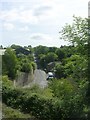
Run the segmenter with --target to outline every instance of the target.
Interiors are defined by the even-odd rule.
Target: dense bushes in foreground
[[[2,115],[4,119],[6,118],[10,120],[10,119],[17,118],[30,118],[32,117],[28,114],[24,114],[18,110],[13,109],[9,107],[4,104],[3,103],[2,108],[3,112],[2,110],[3,115]]]
[[[35,93],[28,90],[28,92],[22,89],[17,88],[19,89],[13,87],[11,82],[9,81],[7,77],[3,77],[3,85],[2,83],[3,95],[2,93],[3,102],[7,105],[13,107],[11,108],[17,109],[25,113],[31,114],[37,118],[41,120],[66,120],[68,118],[72,120],[74,119],[72,118],[85,118],[85,111],[84,112],[85,106],[84,101],[82,95],[78,94],[75,95],[75,94],[69,96],[64,99],[59,97],[53,96],[55,97],[45,97],[45,95],[40,95],[40,93]]]

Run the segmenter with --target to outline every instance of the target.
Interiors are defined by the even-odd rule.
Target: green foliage
[[[43,69],[47,69],[47,64],[51,62],[57,61],[58,59],[58,57],[56,53],[54,52],[58,49],[55,47],[51,47],[41,46],[41,45],[34,48],[36,59],[37,57],[37,64],[39,68]]]
[[[64,40],[68,40],[69,41],[75,45],[79,45],[82,44],[80,45],[87,43],[88,31],[88,23],[87,19],[84,18],[84,19],[80,17],[77,17],[73,16],[74,20],[73,18],[73,22],[72,25],[66,24],[66,26],[62,28],[64,29],[61,31],[62,35],[62,37]]]
[[[16,119],[23,118],[25,119],[26,118],[31,118],[31,115],[27,114],[25,114],[21,112],[20,111],[7,106],[4,104],[3,103],[2,108],[3,112],[2,110],[3,116],[2,120],[3,119],[5,118],[8,119],[13,119],[18,118]]]
[[[59,79],[63,77],[65,77],[64,68],[64,66],[60,63],[56,63],[54,70],[55,68],[55,77]]]
[[[77,54],[77,50],[75,46],[71,45],[67,46],[61,46],[60,50],[64,53],[64,58],[70,57],[71,55],[76,54]]]
[[[22,63],[21,70],[22,72],[26,72],[27,73],[31,72],[32,68],[32,67],[31,63],[27,63],[29,62],[25,63]]]
[[[85,116],[88,111],[86,112],[84,108],[84,105],[86,109],[86,107],[84,104],[83,94],[79,93],[81,92],[76,92],[73,85],[68,81],[66,79],[58,80],[53,80],[51,84],[49,89],[47,88],[43,91],[41,90],[39,91],[38,90],[40,88],[36,87],[35,87],[31,89],[25,89],[25,90],[20,88],[20,89],[15,88],[11,85],[11,81],[9,81],[5,76],[3,79],[3,95],[2,93],[3,102],[9,106],[10,106],[15,109],[19,109],[21,111],[25,113],[31,114],[37,118],[38,118],[41,120],[56,120],[60,119],[62,120],[66,120],[66,118],[73,120],[73,118],[81,118],[83,114],[83,117],[85,117]],[[83,82],[82,84],[84,85]],[[82,111],[84,110],[85,112]],[[39,92],[35,92],[37,91]],[[82,88],[82,85],[81,86]]]
[[[77,17],[73,16],[74,20],[73,18],[73,21],[72,25],[66,24],[63,28],[61,32],[60,32],[62,36],[62,40],[63,39],[70,42],[73,46],[77,46],[77,50],[79,54],[80,53],[85,55],[86,53],[86,49],[85,51],[86,47],[84,47],[88,42],[88,21],[85,17],[84,19],[80,17]]]
[[[39,61],[40,67],[44,69],[47,68],[48,63],[57,61],[58,60],[58,56],[53,52],[50,52],[46,54],[42,54],[38,55],[38,59]]]
[[[2,87],[7,86],[8,88],[12,88],[13,84],[13,82],[9,80],[8,76],[2,76]]]
[[[31,53],[28,49],[25,48],[20,46],[21,47],[16,48],[15,50],[17,55],[21,54],[28,55]]]
[[[52,62],[57,61],[58,57],[54,52],[49,52],[46,56],[46,62],[48,63]]]
[[[47,52],[54,52],[54,54],[57,49],[57,47],[48,47],[49,51]]]
[[[46,68],[46,55],[42,54],[40,54],[39,57],[40,61],[39,59],[40,65],[43,69]]]
[[[66,79],[63,79],[63,78],[59,80],[55,79],[53,79],[49,84],[49,86],[52,90],[54,94],[55,97],[59,97],[60,99],[64,98],[64,99],[69,96],[72,95],[73,91],[74,93],[74,86],[70,83],[71,82]]]
[[[56,50],[56,54],[58,55],[58,60],[62,61],[62,60],[65,56],[65,52],[61,49],[60,48]]]
[[[16,49],[20,47],[21,47],[21,46],[13,44],[11,46],[12,49]]]
[[[19,71],[28,73],[35,70],[36,68],[36,63],[34,63],[34,58],[32,54],[27,55],[21,54],[19,54],[18,57],[18,61],[17,68]]]
[[[19,65],[18,63],[18,69],[19,71],[28,73],[32,71],[33,69],[33,72],[36,68],[36,64],[32,61],[30,59],[29,60],[27,56],[25,56],[18,59],[18,61]]]
[[[32,62],[31,63],[33,70],[33,72],[36,68],[36,63]]]
[[[46,46],[42,46],[40,45],[34,48],[34,50],[36,55],[43,54],[47,54],[48,52],[48,48]]]
[[[2,61],[3,61],[2,68],[3,68],[2,71],[3,74],[7,74],[11,79],[14,79],[16,76],[17,70],[16,69],[17,63],[17,59],[15,53],[11,48],[7,48],[4,55],[3,54]]]
[[[32,54],[30,54],[27,56],[30,61],[34,61],[34,58]]]
[[[87,74],[87,60],[85,59],[86,58],[79,55],[72,55],[71,57],[66,59],[66,63],[64,67],[65,71],[65,73],[67,76],[72,75],[72,77],[77,78],[75,79],[79,78],[78,79],[86,78]]]

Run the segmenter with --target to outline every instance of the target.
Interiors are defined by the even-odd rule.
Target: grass
[[[29,114],[25,114],[21,112],[20,111],[7,106],[4,104],[2,106],[2,118],[4,119],[7,118],[7,119],[11,118],[9,119],[13,118],[11,119],[16,118],[20,118],[24,119],[29,118],[34,118]]]

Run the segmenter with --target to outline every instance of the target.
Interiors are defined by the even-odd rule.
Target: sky
[[[62,45],[67,45],[70,44],[66,41],[60,39],[61,36],[59,32],[63,29],[61,28],[64,27],[66,23],[71,24],[72,24],[73,20],[73,15],[82,17],[83,18],[87,18],[88,16],[88,0],[0,0],[0,44],[1,44],[6,47],[7,47],[13,44],[24,46],[26,46],[30,45],[33,47],[40,45],[42,45],[50,47],[55,47],[53,46],[59,47]]]

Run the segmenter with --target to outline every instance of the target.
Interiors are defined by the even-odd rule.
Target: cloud
[[[24,23],[28,23],[35,24],[37,23],[37,19],[34,15],[33,17],[33,13],[32,10],[25,10],[23,11],[22,11],[19,13],[20,17],[19,15],[19,20]]]
[[[1,19],[5,21],[13,21],[18,20],[19,16],[17,9],[14,9],[10,10],[0,11],[0,19]]]
[[[14,29],[15,26],[11,23],[4,23],[3,26],[6,30],[10,30]]]
[[[34,11],[34,16],[39,16],[47,14],[48,11],[52,9],[52,7],[50,6],[41,6],[37,7]]]
[[[31,44],[33,47],[40,45],[46,46],[49,47],[56,47],[54,46],[61,47],[59,46],[67,44],[69,43],[65,41],[65,43],[62,39],[62,41],[58,38],[61,36],[55,36],[47,34],[39,33],[34,33],[36,34],[32,34],[28,40]]]
[[[47,34],[37,33],[35,33],[31,35],[31,39],[36,40],[52,40],[52,38]]]
[[[39,33],[35,33],[30,36],[30,40],[34,42],[32,42],[33,44],[31,45],[36,46],[40,45],[51,46],[53,43],[53,39],[54,41],[53,37],[47,34]]]
[[[18,30],[23,31],[24,31],[24,32],[29,30],[29,27],[27,26],[23,26],[25,27],[22,27]]]
[[[50,5],[48,1],[48,4],[44,2],[40,2],[40,4],[36,4],[31,7],[31,5],[30,3],[27,4],[30,4],[30,5],[29,9],[28,7],[23,5],[23,4],[19,6],[17,2],[17,5],[20,7],[17,7],[13,6],[12,8],[5,10],[7,9],[0,11],[0,19],[6,21],[11,22],[9,21],[16,22],[27,23],[32,24],[36,24],[41,22],[42,21],[53,19],[57,19],[56,16],[57,16],[61,13],[59,12],[62,12],[62,5],[58,4],[60,5],[58,5],[52,2]]]
[[[33,15],[36,16],[37,20],[38,18],[39,23],[47,21],[51,24],[52,21],[54,21],[54,23],[58,20],[60,20],[58,19],[62,17],[60,16],[64,13],[61,11],[64,11],[65,7],[63,6],[65,5],[59,2],[58,4],[52,1],[47,1],[49,2],[45,2],[41,4],[36,6],[33,11]]]
[[[33,24],[37,23],[37,20],[35,16],[33,16],[32,10],[21,10],[21,11],[18,9],[13,9],[5,11],[0,11],[0,19],[4,21],[10,21],[15,22],[13,21],[25,23],[30,23],[32,24],[35,23]]]

